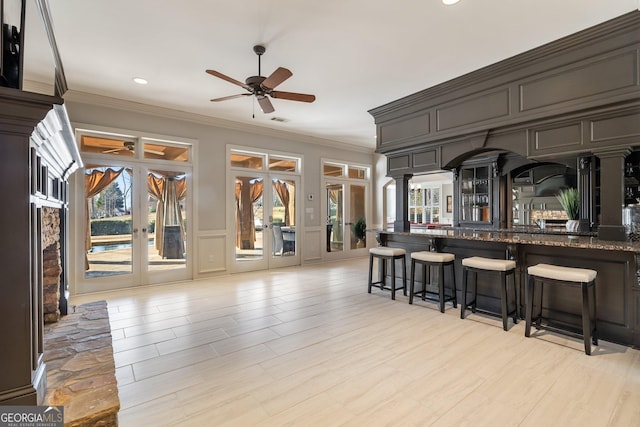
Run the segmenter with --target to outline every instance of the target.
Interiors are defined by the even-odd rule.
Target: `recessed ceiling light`
[[[458,0],[442,0],[443,4],[447,5],[451,5],[455,4],[460,1]]]
[[[148,83],[148,81],[146,79],[138,77],[134,77],[136,78],[133,78],[133,81],[138,84],[143,85],[149,84]]]

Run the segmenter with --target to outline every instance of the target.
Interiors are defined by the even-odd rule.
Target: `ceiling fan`
[[[263,45],[257,45],[252,48],[258,56],[258,75],[248,77],[243,83],[214,70],[206,70],[207,73],[247,89],[248,93],[234,95],[212,99],[210,101],[217,102],[253,95],[255,96],[263,112],[268,113],[275,111],[273,106],[268,97],[311,103],[315,101],[315,95],[278,91],[274,90],[277,86],[292,76],[292,72],[285,68],[279,67],[268,77],[261,76],[261,55],[265,53],[266,49]]]
[[[123,147],[119,148],[115,148],[102,151],[103,154],[116,154],[125,151],[129,151],[133,152],[135,148],[135,143],[131,141],[123,141]],[[145,148],[143,152],[153,154],[160,156],[165,156],[165,153],[162,151]]]

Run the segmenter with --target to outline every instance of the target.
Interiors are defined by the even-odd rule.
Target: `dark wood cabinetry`
[[[497,156],[470,159],[461,166],[454,183],[458,209],[456,211],[456,221],[455,225],[489,227],[497,226],[498,221],[495,217],[500,211],[498,192],[499,192],[499,179],[497,171]]]

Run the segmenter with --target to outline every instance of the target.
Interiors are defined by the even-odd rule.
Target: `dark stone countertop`
[[[370,230],[376,233],[416,236],[423,236],[429,238],[447,238],[469,240],[500,242],[504,243],[551,246],[619,251],[640,253],[640,242],[622,241],[611,241],[599,239],[591,233],[563,233],[559,234],[546,230],[537,230],[533,232],[526,232],[519,230],[500,230],[478,229],[447,227],[440,229],[413,229],[407,232],[398,232],[386,230]]]

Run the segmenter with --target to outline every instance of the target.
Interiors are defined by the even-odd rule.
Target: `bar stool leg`
[[[426,299],[426,294],[427,281],[428,279],[430,283],[431,273],[431,266],[432,265],[423,263],[422,266],[423,271],[422,280],[423,285],[422,296],[422,300],[425,301]]]
[[[592,341],[594,345],[598,345],[598,340],[597,317],[597,311],[596,296],[596,292],[595,281],[591,283],[591,284],[593,295],[593,330]]]
[[[590,308],[588,294],[588,283],[581,283],[582,295],[582,314],[583,332],[585,352],[588,356],[591,354],[591,323]]]
[[[453,307],[457,309],[457,293],[456,288],[457,290],[456,282],[455,265],[453,262],[450,264],[451,268],[452,282],[451,280],[452,285]]]
[[[500,272],[500,279],[502,283],[501,290],[501,307],[503,326],[503,330],[508,331],[508,311],[507,306],[508,308],[507,299],[507,276],[504,272]]]
[[[463,266],[463,278],[461,297],[461,314],[459,318],[464,319],[466,307],[467,306],[466,301],[467,286],[468,272],[467,268]]]
[[[391,288],[392,300],[395,300],[396,281],[395,274],[395,258],[391,257],[390,259],[391,265]]]
[[[535,280],[535,276],[528,276],[528,279],[526,283],[526,287],[525,292],[526,292],[525,299],[525,318],[526,322],[525,327],[525,337],[530,337],[530,333],[532,321],[533,298],[534,294]]]
[[[373,260],[373,254],[370,254],[369,268],[368,283],[368,293],[371,293],[372,284],[372,280]]]
[[[478,273],[477,271],[473,271],[473,276],[472,297],[473,297],[472,304],[472,313],[476,313],[477,299],[477,291]]]
[[[516,283],[516,277],[515,270],[509,274],[512,278],[512,280],[514,288],[514,309],[513,320],[514,324],[517,324],[519,320],[519,292]]]
[[[415,259],[411,258],[410,277],[410,281],[409,300],[409,304],[413,304],[414,289],[415,277],[415,266],[416,264]]]
[[[441,313],[444,313],[445,300],[444,287],[444,267],[442,263],[441,262],[438,269],[438,285],[440,304],[440,309]]]
[[[403,295],[407,297],[407,292],[406,273],[406,257],[402,256],[401,260],[402,264],[402,281]]]

